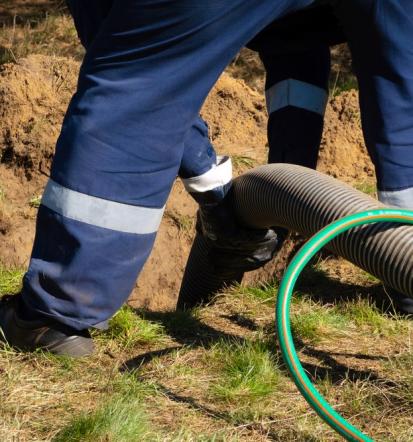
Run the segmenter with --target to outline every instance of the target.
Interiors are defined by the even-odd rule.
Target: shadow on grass
[[[44,18],[47,14],[62,12],[66,11],[65,0],[40,0],[34,1],[12,0],[0,0],[0,23],[9,26],[14,24],[19,25],[23,25],[29,22],[36,22],[40,19]]]
[[[235,314],[227,315],[225,314],[221,315],[221,317],[230,321],[234,324],[244,328],[250,331],[255,331],[259,330],[259,326],[256,323],[256,322],[242,314],[237,313]]]
[[[147,352],[127,361],[123,365],[122,370],[131,371],[150,362],[155,358],[162,356],[166,356],[183,347],[188,346],[194,349],[201,347],[205,349],[211,348],[216,343],[223,340],[240,343],[245,342],[245,339],[233,334],[220,331],[204,323],[189,311],[163,312],[154,312],[137,310],[137,313],[145,319],[160,324],[164,328],[165,332],[179,344],[178,346],[168,347],[164,349]]]
[[[205,324],[188,312],[138,312],[147,319],[161,324],[165,330],[179,345],[147,352],[125,362],[122,367],[121,371],[132,371],[151,362],[155,358],[169,355],[187,345],[193,349],[201,347],[205,349],[211,348],[217,342],[225,340],[241,344],[247,341],[244,338],[228,333],[217,330],[210,326]],[[335,356],[349,356],[353,358],[377,360],[386,360],[387,356],[372,356],[358,353],[350,354],[336,352],[332,353],[310,347],[303,342],[296,339],[295,344],[297,349],[309,356],[316,358],[324,364],[323,368],[318,364],[304,363],[303,367],[313,380],[320,380],[329,379],[334,383],[338,383],[346,379],[364,381],[369,380],[378,381],[384,385],[393,385],[392,381],[379,377],[375,372],[368,370],[361,370],[350,367],[337,361]],[[269,339],[268,344],[268,350],[281,361],[282,359],[279,347]],[[281,369],[286,372],[287,368],[282,364]]]
[[[148,320],[156,322],[163,326],[165,330],[179,345],[148,352],[125,362],[121,368],[122,372],[136,372],[136,369],[158,357],[168,356],[185,346],[195,349],[201,347],[205,349],[211,348],[215,343],[223,339],[242,344],[247,340],[235,335],[218,330],[204,323],[190,312],[174,312],[164,313],[139,311],[139,314]],[[373,356],[360,353],[331,352],[310,347],[298,339],[296,344],[303,354],[316,359],[321,363],[303,363],[304,369],[314,382],[320,382],[327,381],[333,385],[339,385],[344,381],[354,383],[367,381],[376,384],[382,392],[392,410],[396,410],[405,405],[392,391],[401,387],[400,383],[382,377],[375,371],[351,367],[338,361],[337,357],[345,356],[363,360],[386,360],[387,356]],[[270,423],[265,423],[245,421],[241,418],[228,412],[205,403],[197,398],[174,390],[164,385],[161,380],[155,383],[160,392],[172,402],[179,403],[208,417],[236,427],[240,425],[244,428],[252,430],[266,436],[267,440],[278,441],[282,440]],[[274,342],[273,338],[268,338],[268,350],[274,354],[281,363],[281,356],[279,348]],[[313,442],[319,440],[306,433],[300,433],[297,429],[297,440]],[[279,367],[286,374],[288,369],[282,362]],[[232,318],[233,322],[240,323],[239,318]],[[247,323],[246,328],[250,328],[251,324]]]
[[[296,290],[307,295],[309,299],[324,304],[336,304],[342,302],[355,301],[361,299],[365,299],[370,301],[372,305],[376,306],[382,313],[387,313],[391,315],[395,313],[392,303],[388,296],[384,290],[382,284],[380,283],[367,287],[355,284],[345,283],[330,277],[325,271],[309,266],[303,272],[300,277],[296,286]]]
[[[184,405],[191,409],[201,413],[204,415],[216,420],[222,421],[233,426],[241,425],[245,429],[255,431],[264,436],[268,440],[276,442],[285,440],[283,436],[282,439],[275,431],[271,431],[270,426],[268,426],[259,422],[248,422],[246,423],[241,421],[229,413],[220,411],[201,403],[193,397],[177,393],[157,382],[157,390],[172,402]],[[320,440],[313,437],[306,432],[296,431],[294,435],[300,440],[304,442],[317,442]]]
[[[334,384],[335,384],[347,379],[353,382],[358,381],[377,381],[386,386],[393,387],[395,382],[378,376],[374,371],[368,370],[363,370],[352,368],[342,363],[338,362],[334,356],[343,356],[347,354],[337,352],[333,353],[326,351],[305,346],[302,350],[303,354],[316,358],[327,367],[321,367],[318,365],[307,363],[302,364],[307,373],[313,381],[319,381],[329,379]],[[360,353],[356,353],[349,356],[360,359],[372,359],[374,358]],[[374,360],[387,360],[387,356],[375,356]],[[298,345],[303,345],[300,341]]]

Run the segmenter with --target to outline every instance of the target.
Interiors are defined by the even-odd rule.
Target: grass
[[[302,339],[309,341],[313,343],[317,343],[324,339],[331,339],[343,332],[348,324],[346,317],[339,312],[328,306],[324,306],[309,299],[305,300],[301,299],[297,311],[291,315],[291,324],[293,335]]]
[[[123,388],[123,392],[112,395],[107,401],[96,410],[88,413],[83,413],[70,421],[68,425],[52,439],[56,442],[93,442],[97,441],[106,442],[115,442],[120,441],[124,442],[149,441],[153,441],[155,437],[154,429],[149,420],[145,408],[144,403],[147,396],[154,393],[154,389],[149,389],[144,384],[140,384],[136,382],[127,382],[126,384],[128,389]]]
[[[392,315],[387,317],[373,304],[369,300],[363,299],[359,299],[350,302],[344,303],[336,307],[335,311],[346,317],[361,329],[365,329],[370,333],[386,336],[397,335],[401,333],[404,334],[408,329],[409,322],[396,315]]]
[[[375,198],[376,198],[377,194],[377,189],[376,184],[368,181],[362,181],[364,182],[357,183],[354,187],[358,190],[366,194]]]
[[[24,273],[22,269],[15,268],[7,269],[1,266],[0,267],[0,296],[8,294],[14,294],[18,293],[21,288],[22,280]]]
[[[257,165],[257,161],[254,159],[248,156],[242,155],[232,155],[231,158],[234,168],[247,168],[249,169],[254,167]]]
[[[279,287],[275,284],[272,285],[268,284],[265,285],[249,286],[240,286],[235,289],[236,293],[240,296],[244,298],[248,298],[259,302],[268,305],[274,305],[276,296]]]
[[[390,358],[389,359],[387,365],[388,373],[397,373],[399,377],[398,381],[395,385],[395,391],[400,403],[405,406],[401,406],[406,412],[410,412],[413,405],[413,349],[407,353]]]
[[[72,441],[236,441],[297,440],[338,441],[336,435],[313,414],[287,375],[274,339],[274,307],[276,285],[257,287],[239,287],[220,296],[214,304],[189,312],[152,313],[123,307],[110,322],[109,331],[96,334],[97,353],[87,360],[73,360],[40,353],[24,355],[7,348],[0,349],[0,440],[19,440]],[[315,271],[307,273],[307,280],[302,293],[294,298],[292,323],[302,361],[309,375],[329,401],[355,425],[367,430],[376,441],[398,440],[411,441],[413,422],[412,328],[409,321],[381,314],[373,305],[363,299],[343,300],[333,303],[314,300],[306,288],[329,281],[327,266],[339,270],[340,260],[314,263]],[[2,270],[1,282],[9,287],[20,280],[22,272]],[[348,285],[353,279],[359,284],[363,275],[346,271]],[[240,317],[254,321],[254,328],[247,320],[239,321]]]
[[[109,329],[97,338],[106,341],[114,341],[120,347],[124,349],[129,349],[141,345],[145,345],[161,341],[164,337],[164,330],[161,325],[146,320],[141,317],[131,308],[127,306],[121,308],[109,322]]]
[[[358,83],[357,79],[354,74],[350,72],[345,72],[339,70],[333,74],[330,79],[330,83],[329,87],[330,91],[330,96],[335,97],[340,94],[347,91],[354,90],[352,89],[358,90]]]
[[[38,196],[33,196],[29,201],[29,203],[30,207],[37,208],[39,208],[41,203],[42,195],[36,195]]]
[[[9,63],[15,63],[20,58],[26,57],[30,54],[57,55],[62,56],[73,57],[77,59],[81,59],[83,55],[83,50],[80,45],[71,17],[60,14],[53,14],[51,15],[45,15],[43,19],[30,20],[22,25],[5,26],[0,31],[0,64]]]
[[[165,216],[170,219],[177,228],[180,233],[189,234],[193,231],[194,225],[194,218],[191,216],[179,214],[169,210],[165,210]]]
[[[278,367],[278,358],[269,352],[268,347],[263,342],[249,342],[241,343],[224,341],[215,345],[208,357],[209,362],[217,364],[222,375],[211,386],[211,391],[215,398],[230,402],[235,402],[251,403],[269,395],[276,389],[281,376]]]

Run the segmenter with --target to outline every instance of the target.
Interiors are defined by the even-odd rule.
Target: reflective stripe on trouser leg
[[[330,68],[330,55],[328,46],[319,46],[313,49],[302,52],[294,52],[280,55],[265,51],[259,53],[267,71],[266,94],[269,117],[268,127],[269,151],[269,163],[288,163],[297,164],[312,168],[316,167],[323,128],[324,114],[328,96],[328,80]]]
[[[158,229],[163,215],[164,208],[151,208],[135,206],[107,200],[80,193],[64,187],[55,182],[51,179],[46,187],[44,194],[41,201],[42,205],[59,214],[67,218],[95,226],[126,233],[145,234],[155,233]]]
[[[156,233],[140,234],[125,233],[98,227],[67,218],[41,205],[38,213],[36,237],[29,268],[24,278],[23,301],[31,312],[38,317],[47,318],[80,330],[102,324],[120,308],[132,290],[137,277],[152,248]]]
[[[311,0],[254,0],[247,2],[240,0],[204,3],[182,0],[166,3],[161,8],[156,0],[115,0],[98,34],[89,48],[80,72],[77,92],[71,101],[57,146],[50,178],[63,187],[75,192],[118,203],[155,209],[163,207],[180,166],[186,136],[197,117],[203,101],[221,72],[235,55],[259,30],[278,17],[310,4]],[[43,206],[40,210],[33,257],[25,280],[24,299],[37,312],[78,328],[106,320],[128,296],[131,283],[145,260],[153,243],[154,234],[142,235],[112,230],[67,218]],[[92,281],[88,280],[86,269],[93,273]]]
[[[206,172],[201,175],[188,178],[182,180],[186,190],[200,204],[206,204],[217,203],[223,200],[231,185],[232,177],[232,163],[230,157],[218,156],[214,165]]]
[[[200,204],[218,203],[223,200],[231,184],[232,176],[232,167],[231,160],[227,157],[217,157],[214,149],[208,137],[208,127],[201,117],[198,117],[185,138],[184,151],[180,168],[179,175],[186,189],[193,198]]]
[[[378,191],[378,197],[381,202],[387,205],[402,208],[413,210],[413,187],[409,187],[411,188],[401,190],[389,191]]]
[[[268,113],[270,114],[289,106],[302,109],[324,116],[326,104],[327,104],[328,94],[326,90],[322,88],[308,83],[290,78],[279,82],[278,82],[266,90],[266,98]]]

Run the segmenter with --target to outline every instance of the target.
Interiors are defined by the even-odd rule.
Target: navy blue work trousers
[[[205,137],[205,128],[196,131],[199,111],[205,98],[222,71],[240,49],[262,30],[276,20],[312,5],[313,0],[211,0],[204,2],[189,0],[114,0],[108,8],[103,22],[88,48],[80,73],[77,91],[70,104],[57,145],[50,180],[46,188],[38,215],[36,237],[29,269],[24,279],[23,300],[27,308],[40,316],[80,329],[96,326],[109,318],[127,298],[140,271],[150,252],[171,186],[183,163],[186,146],[196,146],[196,136]],[[411,116],[413,89],[411,78],[413,59],[411,48],[411,24],[413,5],[406,1],[343,0],[334,2],[337,14],[351,45],[360,83],[363,123],[367,142],[377,168],[383,191],[410,191],[413,185],[412,168],[413,127]],[[301,101],[293,92],[286,98],[275,90],[267,97],[271,109],[281,109],[287,101]],[[282,85],[280,91],[300,90],[298,81]],[[316,112],[321,104],[315,88],[310,94]],[[85,2],[78,0],[76,7],[82,8]],[[187,171],[195,161],[188,160]]]

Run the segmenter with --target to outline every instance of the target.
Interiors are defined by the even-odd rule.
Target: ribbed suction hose
[[[239,222],[248,227],[263,228],[274,226],[284,227],[309,237],[330,223],[345,216],[364,211],[387,207],[374,199],[333,178],[310,169],[295,165],[283,164],[273,164],[255,168],[234,180],[233,204]],[[413,298],[413,226],[401,226],[395,223],[378,223],[354,228],[332,241],[327,248],[383,281],[386,285]],[[191,252],[183,280],[178,302],[178,308],[190,307],[206,300],[226,286],[241,280],[242,275],[238,274],[220,276],[207,260],[208,245],[201,237],[197,237]]]

